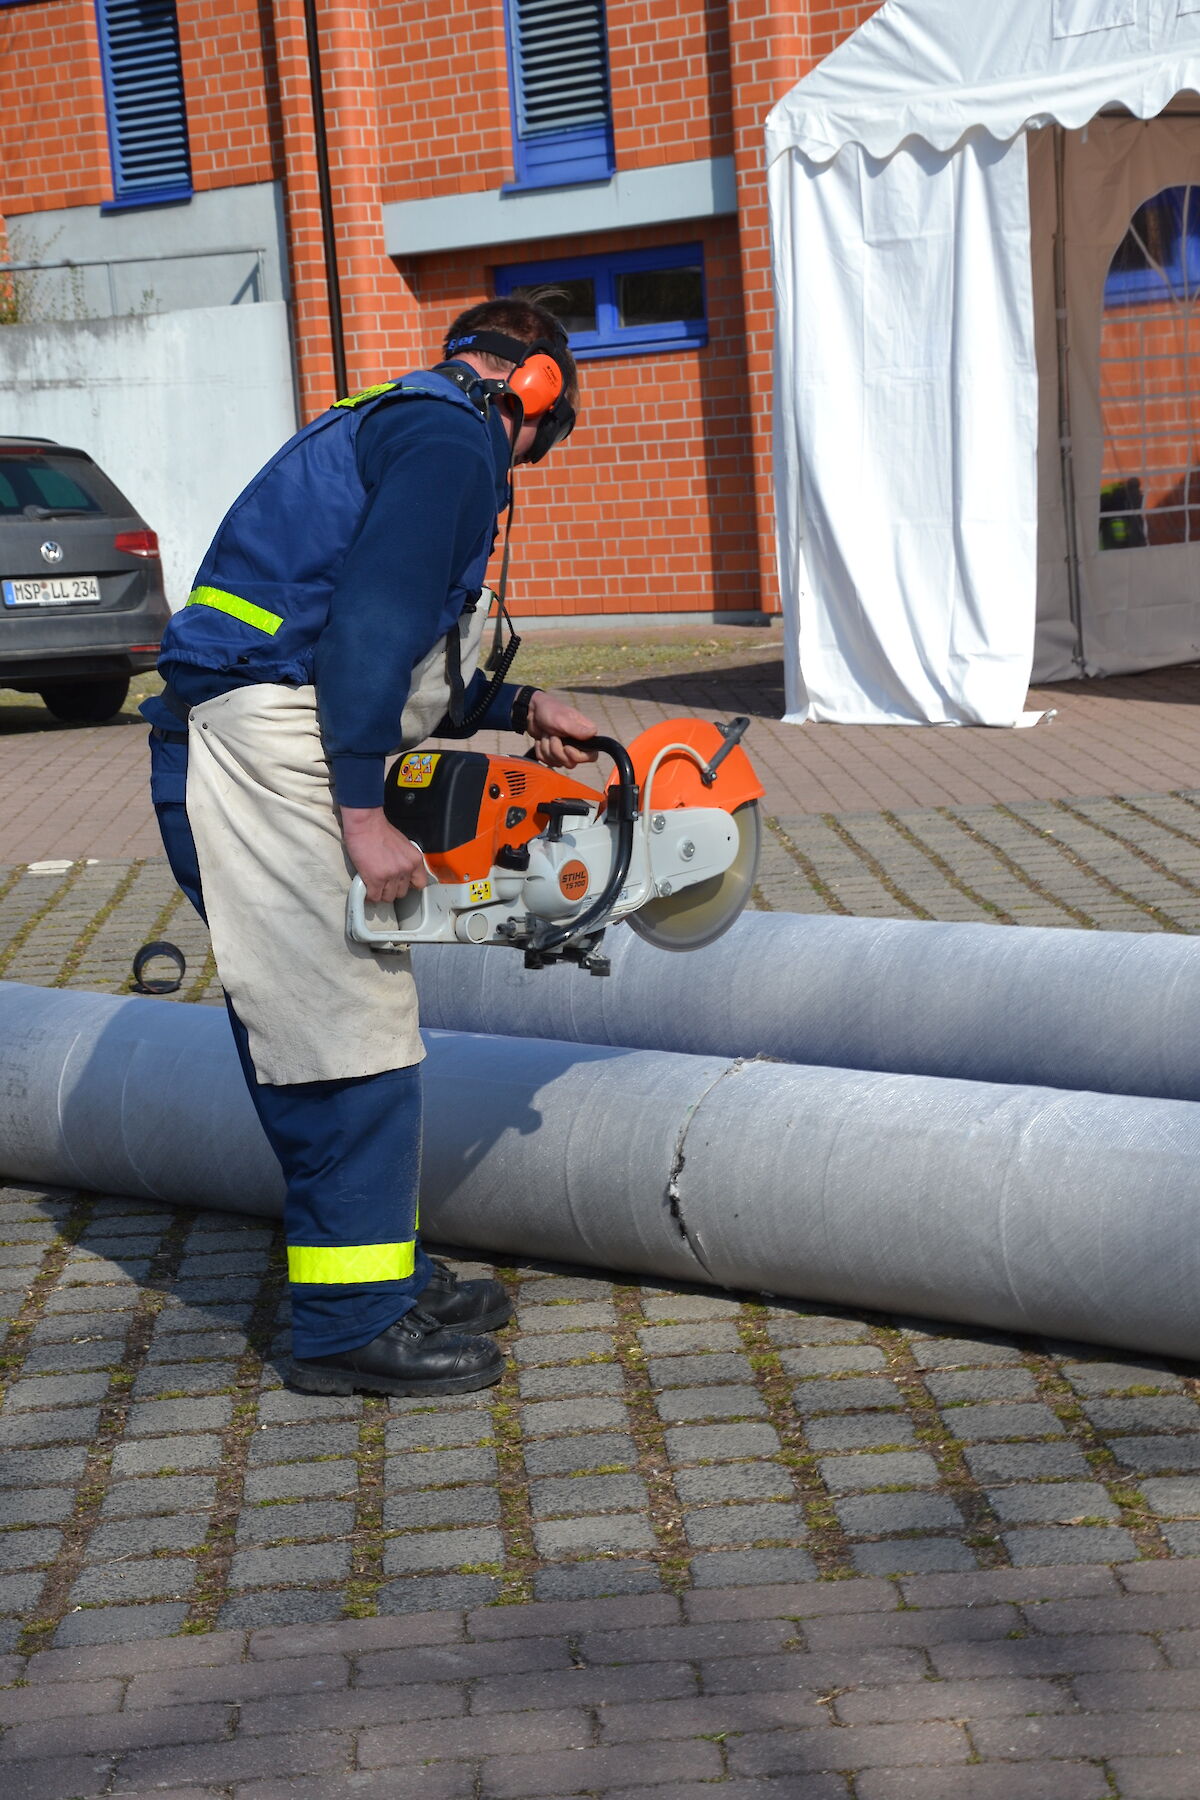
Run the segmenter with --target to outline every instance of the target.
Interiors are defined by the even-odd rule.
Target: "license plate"
[[[2,586],[5,607],[35,607],[98,603],[101,599],[99,578],[93,576],[69,576],[50,579],[4,580]]]

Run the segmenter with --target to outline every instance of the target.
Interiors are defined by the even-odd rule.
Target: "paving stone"
[[[767,1325],[768,1336],[775,1345],[800,1345],[833,1342],[853,1342],[870,1338],[871,1325],[858,1318],[818,1314],[801,1314],[788,1311],[770,1318]]]
[[[48,1562],[56,1556],[62,1541],[62,1535],[59,1531],[33,1528],[0,1533],[0,1570],[29,1569]]]
[[[386,1448],[389,1455],[404,1452],[418,1453],[450,1447],[480,1445],[489,1440],[492,1434],[492,1421],[487,1411],[465,1410],[458,1411],[429,1411],[390,1420],[386,1428]]]
[[[124,1352],[124,1338],[95,1338],[84,1342],[62,1341],[29,1348],[22,1362],[21,1373],[23,1377],[41,1376],[46,1373],[61,1373],[100,1370],[120,1362]]]
[[[628,1416],[624,1403],[616,1398],[579,1398],[568,1400],[554,1400],[532,1405],[524,1405],[518,1410],[521,1429],[530,1436],[537,1436],[578,1431],[606,1430],[628,1428]]]
[[[668,1429],[665,1435],[668,1455],[673,1464],[756,1456],[772,1456],[782,1447],[775,1428],[765,1423],[749,1422],[706,1426],[687,1426]]]
[[[353,1502],[319,1501],[245,1507],[239,1515],[236,1534],[239,1543],[276,1543],[282,1540],[312,1539],[351,1535],[354,1529],[355,1509]]]
[[[99,1409],[94,1407],[58,1409],[52,1412],[33,1412],[0,1419],[0,1451],[55,1443],[88,1442],[94,1437],[99,1421]]]
[[[521,1398],[527,1401],[565,1398],[576,1395],[622,1395],[625,1391],[624,1372],[615,1362],[522,1369],[518,1381]]]
[[[341,1590],[323,1591],[292,1587],[278,1592],[256,1591],[240,1594],[225,1602],[218,1616],[218,1628],[222,1630],[255,1629],[266,1626],[314,1623],[339,1620],[345,1612],[345,1595]]]
[[[62,1487],[42,1489],[15,1489],[9,1492],[0,1492],[0,1528],[24,1525],[54,1524],[67,1518],[74,1512],[74,1489]],[[4,1461],[10,1453],[6,1453],[0,1462]]]
[[[622,1434],[595,1434],[589,1437],[544,1440],[525,1446],[523,1452],[526,1469],[531,1476],[570,1473],[574,1471],[604,1470],[608,1471],[635,1465],[637,1460],[636,1448],[631,1438]]]
[[[1122,1434],[1155,1433],[1179,1430],[1200,1431],[1200,1407],[1188,1396],[1163,1395],[1091,1399],[1083,1402],[1083,1410],[1098,1431]]]
[[[977,1567],[977,1558],[963,1542],[953,1537],[929,1537],[923,1538],[894,1539],[872,1543],[853,1545],[850,1557],[855,1568],[864,1576],[885,1576],[945,1571],[954,1572],[969,1570]]]
[[[1119,1562],[1131,1559],[1137,1554],[1135,1542],[1128,1531],[1113,1527],[1061,1526],[1003,1532],[1002,1539],[1012,1561],[1017,1567],[1041,1564]]]
[[[377,1597],[378,1608],[381,1615],[417,1614],[488,1605],[498,1597],[501,1584],[496,1576],[479,1574],[465,1575],[457,1574],[434,1577],[410,1577],[383,1587]]]
[[[102,1645],[169,1638],[184,1623],[189,1608],[184,1602],[161,1602],[152,1604],[97,1607],[67,1614],[55,1630],[53,1642],[56,1648]]]
[[[229,1583],[232,1588],[290,1584],[297,1586],[323,1581],[343,1580],[350,1574],[351,1547],[344,1543],[307,1543],[302,1545],[236,1551],[231,1561]]]
[[[117,1444],[113,1454],[112,1471],[114,1477],[161,1474],[171,1472],[216,1468],[222,1460],[222,1445],[220,1437],[198,1433],[193,1435],[158,1437],[137,1442]]]
[[[172,1328],[169,1332],[155,1331],[147,1355],[147,1361],[155,1365],[191,1361],[197,1359],[238,1360],[245,1352],[248,1344],[244,1334],[234,1331],[215,1330],[210,1332],[180,1332],[173,1327],[173,1316],[166,1313],[165,1318],[172,1322]]]
[[[740,1302],[734,1298],[715,1294],[670,1294],[644,1289],[643,1311],[650,1324],[672,1324],[735,1318],[740,1314]]]
[[[909,1493],[874,1493],[836,1501],[835,1510],[844,1530],[852,1536],[875,1536],[898,1532],[963,1528],[961,1512],[952,1500],[941,1494],[913,1492]]]
[[[258,1420],[260,1424],[296,1423],[309,1424],[319,1418],[357,1419],[361,1417],[363,1409],[362,1397],[356,1394],[347,1396],[319,1396],[296,1393],[281,1389],[262,1394],[259,1401]]]
[[[786,1504],[716,1506],[687,1513],[684,1518],[685,1533],[690,1544],[698,1547],[759,1542],[765,1540],[803,1540],[807,1533],[802,1513],[797,1506]]]
[[[693,1581],[698,1589],[721,1588],[809,1581],[817,1579],[817,1568],[806,1551],[790,1548],[762,1548],[754,1549],[704,1552],[693,1557],[691,1567]]]
[[[616,1327],[616,1317],[611,1301],[595,1300],[575,1303],[519,1303],[517,1314],[518,1329],[524,1333],[556,1332]]]
[[[536,1548],[542,1556],[555,1557],[576,1552],[622,1550],[653,1550],[657,1541],[649,1522],[637,1514],[610,1514],[600,1516],[582,1517],[536,1522],[533,1529]]]
[[[74,1482],[82,1476],[88,1456],[88,1446],[7,1452],[0,1459],[0,1488],[28,1489],[58,1482]]]
[[[573,1301],[588,1302],[609,1297],[611,1293],[611,1283],[600,1277],[585,1275],[559,1276],[545,1276],[532,1274],[523,1278],[520,1292],[523,1303],[549,1304],[558,1301]]]
[[[1026,1368],[1018,1366],[1006,1366],[995,1369],[991,1368],[925,1372],[924,1383],[939,1406],[962,1402],[1036,1398],[1037,1390],[1032,1373]]]
[[[144,1369],[136,1379],[133,1392],[135,1400],[142,1401],[158,1398],[161,1405],[186,1405],[182,1395],[205,1395],[233,1389],[237,1373],[236,1364],[214,1361],[157,1365]]]
[[[208,1526],[208,1516],[200,1513],[185,1513],[154,1518],[102,1523],[94,1528],[87,1542],[84,1558],[90,1562],[108,1562],[115,1558],[145,1556],[156,1551],[192,1549],[204,1542]]]
[[[964,1365],[983,1365],[1016,1364],[1022,1361],[1023,1352],[1019,1346],[1007,1340],[961,1336],[952,1338],[937,1337],[912,1341],[911,1350],[918,1367],[924,1370],[948,1369]]]
[[[537,1366],[569,1362],[579,1358],[596,1357],[613,1357],[614,1343],[610,1335],[596,1331],[545,1333],[517,1339],[512,1346],[512,1353],[517,1362],[525,1366]]]
[[[794,1377],[827,1375],[835,1372],[883,1369],[886,1365],[884,1354],[878,1347],[859,1344],[848,1344],[841,1346],[815,1346],[786,1349],[780,1352],[780,1362],[787,1373]]]
[[[72,1312],[64,1314],[44,1314],[33,1327],[29,1335],[30,1345],[105,1339],[111,1340],[124,1329],[125,1321],[111,1313],[80,1314]]]
[[[417,1455],[409,1454],[387,1457],[385,1464],[384,1486],[390,1491],[494,1480],[497,1473],[496,1451],[489,1447],[471,1447]]]
[[[207,1305],[219,1306],[227,1316],[230,1305],[239,1302],[255,1302],[262,1283],[256,1278],[230,1276],[217,1280],[175,1280],[174,1291],[182,1304],[194,1306]]]
[[[1026,1404],[967,1405],[942,1410],[940,1417],[947,1430],[960,1439],[977,1441],[1031,1438],[1060,1437],[1065,1436],[1065,1428],[1049,1407],[1039,1402]]]
[[[212,1477],[194,1475],[123,1480],[109,1488],[102,1503],[101,1512],[104,1518],[124,1517],[210,1508],[215,1500],[215,1481]]]
[[[17,1381],[9,1388],[4,1401],[5,1414],[42,1407],[75,1406],[104,1399],[108,1389],[109,1377],[106,1371],[90,1374],[62,1376],[41,1376],[34,1379]]]
[[[976,1480],[987,1484],[1012,1480],[1031,1480],[1060,1477],[1090,1477],[1091,1470],[1080,1449],[1072,1443],[1049,1443],[1045,1444],[1011,1444],[971,1446],[964,1451],[965,1460]]]
[[[665,1388],[697,1386],[704,1388],[723,1383],[753,1384],[753,1371],[746,1356],[714,1353],[703,1355],[677,1355],[652,1357],[647,1364],[647,1372],[653,1388]]]
[[[200,1399],[150,1401],[131,1406],[127,1420],[126,1431],[130,1437],[157,1436],[179,1433],[190,1428],[198,1432],[219,1432],[227,1426],[232,1416],[233,1399],[224,1395]]]
[[[685,1506],[730,1500],[791,1499],[795,1490],[787,1470],[777,1464],[747,1462],[683,1469],[675,1471],[674,1480],[677,1494]]]
[[[814,1380],[802,1383],[792,1391],[792,1400],[797,1411],[804,1415],[831,1413],[840,1415],[856,1409],[901,1408],[901,1396],[891,1379],[877,1378],[830,1380]]]
[[[143,1600],[177,1600],[189,1594],[195,1581],[195,1564],[189,1559],[167,1557],[138,1559],[127,1558],[100,1566],[85,1567],[71,1590],[71,1604],[78,1605],[101,1602],[123,1602]]]
[[[662,1591],[661,1577],[652,1565],[634,1561],[603,1558],[597,1561],[555,1565],[537,1572],[534,1577],[534,1592],[536,1601],[583,1600],[606,1596],[636,1595]],[[484,1691],[490,1700],[492,1683],[485,1689],[476,1689],[476,1701]],[[638,1676],[644,1676],[645,1670],[638,1670]]]
[[[692,1324],[651,1326],[640,1329],[637,1334],[639,1343],[649,1356],[657,1358],[693,1352],[705,1352],[740,1351],[741,1340],[736,1324],[731,1320]]]
[[[421,1571],[456,1568],[462,1565],[504,1562],[503,1539],[499,1531],[491,1528],[457,1530],[438,1530],[410,1533],[387,1541],[384,1552],[384,1573],[390,1575]]]
[[[118,1288],[76,1288],[58,1287],[46,1297],[46,1310],[51,1313],[89,1313],[102,1311],[107,1313],[132,1312],[137,1304],[139,1292],[131,1283]]]
[[[1096,1482],[1032,1483],[987,1490],[986,1498],[998,1518],[1005,1523],[1040,1522],[1069,1523],[1083,1515],[1091,1519],[1115,1520],[1120,1513],[1102,1485]]]
[[[248,1453],[250,1463],[255,1466],[330,1457],[355,1455],[358,1447],[358,1427],[354,1423],[322,1422],[310,1426],[298,1425],[289,1427],[261,1428],[254,1433],[250,1441]]]
[[[383,1521],[385,1530],[408,1530],[428,1526],[443,1526],[498,1522],[500,1515],[499,1496],[495,1487],[469,1486],[439,1490],[410,1492],[387,1497],[384,1504]]]
[[[814,1450],[838,1450],[871,1449],[908,1444],[914,1442],[914,1428],[910,1421],[895,1413],[879,1414],[856,1414],[825,1416],[813,1419],[806,1424],[805,1433],[809,1447]]]
[[[1118,1393],[1136,1387],[1147,1387],[1168,1392],[1181,1390],[1183,1386],[1181,1379],[1169,1371],[1165,1365],[1153,1362],[1124,1362],[1112,1361],[1074,1362],[1066,1361],[1061,1364],[1061,1373],[1080,1394],[1095,1395],[1111,1392]]]
[[[1118,1461],[1136,1471],[1183,1471],[1200,1469],[1200,1434],[1177,1437],[1158,1436],[1148,1437],[1113,1437],[1108,1440],[1109,1447]]]
[[[0,1575],[0,1614],[25,1614],[36,1606],[44,1584],[44,1576],[39,1570],[20,1573]]]
[[[535,1517],[542,1518],[557,1515],[582,1515],[604,1510],[635,1510],[649,1507],[648,1489],[641,1477],[630,1474],[617,1475],[583,1476],[545,1479],[531,1484],[529,1494],[531,1509]]]
[[[1151,1510],[1161,1517],[1200,1516],[1200,1478],[1192,1477],[1147,1479],[1140,1484],[1140,1490]]]
[[[833,1493],[845,1493],[886,1486],[928,1487],[937,1485],[940,1476],[934,1459],[923,1450],[865,1453],[854,1455],[821,1457],[818,1465],[822,1479]]]

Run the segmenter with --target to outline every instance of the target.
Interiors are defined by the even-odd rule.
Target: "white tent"
[[[1190,375],[1188,356],[1200,357],[1200,186],[1200,29],[1200,0],[892,0],[787,95],[768,118],[767,139],[777,313],[776,489],[781,584],[788,627],[787,716],[794,721],[1020,723],[1028,681],[1135,670],[1200,659],[1200,367]],[[1183,207],[1183,222],[1165,250],[1161,232],[1132,254],[1131,221],[1143,204]]]

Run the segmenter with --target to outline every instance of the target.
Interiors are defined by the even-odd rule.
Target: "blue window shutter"
[[[614,168],[612,122],[604,0],[506,0],[517,181],[520,186],[555,185],[608,179]]]
[[[96,0],[102,66],[106,93],[115,200],[117,204],[188,198],[192,189],[186,110],[175,0]]]

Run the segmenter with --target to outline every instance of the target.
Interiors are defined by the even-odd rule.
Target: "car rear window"
[[[41,517],[48,513],[121,516],[130,512],[127,504],[94,464],[84,458],[52,453],[29,454],[0,451],[0,518]]]

